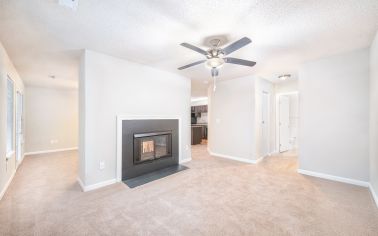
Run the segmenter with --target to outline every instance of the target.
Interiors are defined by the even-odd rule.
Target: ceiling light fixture
[[[217,68],[217,69],[222,67],[225,62],[224,59],[223,59],[219,57],[214,57],[209,59],[208,59],[205,64],[208,68],[212,69],[213,68]]]
[[[54,75],[49,75],[48,77],[51,79],[56,79],[56,76]]]
[[[289,79],[291,76],[290,74],[286,74],[278,76],[278,78],[282,81]]]

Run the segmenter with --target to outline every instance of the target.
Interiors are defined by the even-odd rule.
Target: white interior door
[[[282,95],[279,98],[279,151],[281,152],[288,151],[290,148],[290,100],[288,96]]]
[[[269,107],[270,109],[269,103],[270,105],[269,93],[265,92],[262,93],[261,112],[261,150],[262,153],[264,157],[265,156],[269,154],[269,128],[270,121],[269,114]]]
[[[16,99],[16,159],[18,164],[22,159],[23,145],[23,99],[23,95],[19,92],[17,92]]]

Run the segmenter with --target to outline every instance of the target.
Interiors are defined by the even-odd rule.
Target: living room
[[[0,9],[0,168],[0,235],[320,235],[378,235],[378,111],[378,1],[342,1],[117,1],[55,0],[51,1],[0,0]]]

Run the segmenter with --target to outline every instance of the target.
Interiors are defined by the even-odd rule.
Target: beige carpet
[[[190,169],[130,190],[125,184],[120,183],[87,193],[82,192],[76,181],[77,164],[77,152],[68,152],[27,157],[24,161],[5,196],[0,203],[0,235],[224,235],[378,235],[378,211],[367,188],[360,187],[299,175],[296,171],[296,156],[286,155],[271,157],[257,165],[245,164],[220,158],[211,157],[207,154],[205,146],[199,145],[193,147],[193,161],[188,164]]]

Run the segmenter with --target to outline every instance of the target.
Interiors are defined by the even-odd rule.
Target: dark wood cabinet
[[[191,112],[193,113],[197,113],[195,114],[200,113],[206,113],[208,112],[208,108],[207,105],[203,105],[199,106],[192,106],[191,108]]]
[[[191,129],[191,144],[193,145],[200,144],[202,140],[202,127],[198,126],[192,126]]]
[[[191,130],[191,137],[192,141],[191,144],[193,145],[200,144],[202,141],[202,139],[207,139],[207,125],[203,124],[198,124],[200,125],[192,125]]]

